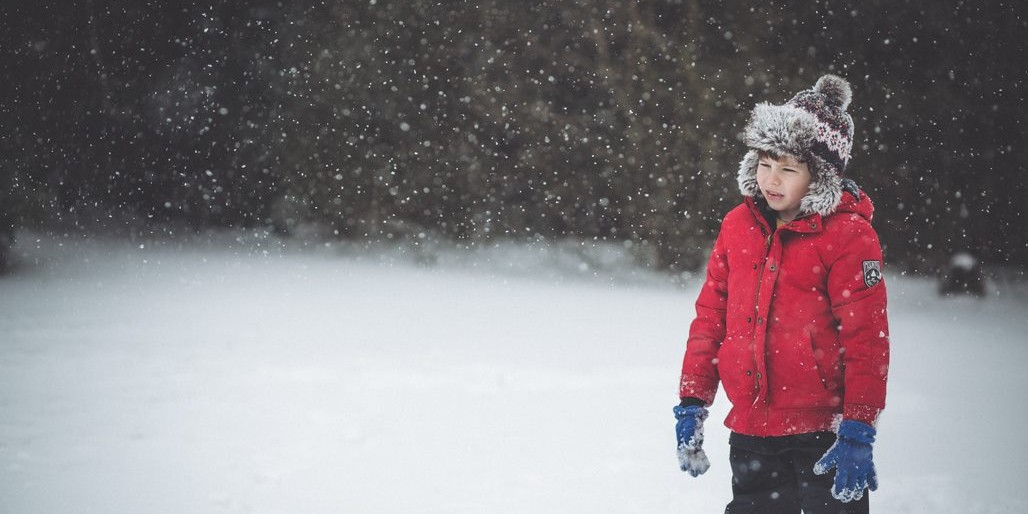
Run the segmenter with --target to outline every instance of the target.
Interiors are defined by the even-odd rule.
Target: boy
[[[878,482],[871,455],[877,417],[884,407],[889,350],[885,284],[882,279],[881,247],[870,222],[873,210],[870,199],[843,175],[852,147],[853,123],[846,111],[852,96],[849,84],[841,77],[826,75],[783,105],[757,104],[745,130],[744,139],[749,149],[741,163],[737,180],[745,201],[726,215],[709,260],[706,279],[696,303],[697,315],[691,326],[682,370],[676,428],[681,469],[696,477],[710,467],[702,448],[704,419],[720,382],[732,406],[724,424],[730,429],[730,461],[733,473],[733,497],[725,513],[868,513],[866,489],[875,490]]]

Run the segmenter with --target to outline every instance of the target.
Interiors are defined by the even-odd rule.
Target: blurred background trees
[[[291,235],[301,227],[318,227],[321,236],[373,241],[438,239],[476,244],[493,238],[536,239],[582,238],[629,243],[655,267],[684,270],[698,267],[724,213],[739,200],[734,176],[744,151],[737,136],[757,101],[783,102],[827,72],[841,74],[853,83],[856,141],[850,173],[877,202],[876,220],[890,263],[912,271],[932,272],[956,250],[971,249],[988,264],[1022,267],[1027,263],[1025,148],[1026,9],[1016,2],[831,1],[803,4],[673,0],[616,2],[603,0],[279,2],[270,0],[205,2],[94,0],[66,3],[31,2],[1,7],[0,68],[5,80],[0,109],[0,244],[18,229],[110,231],[131,234],[227,227],[258,228]]]

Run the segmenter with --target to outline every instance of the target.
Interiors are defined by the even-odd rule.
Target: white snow
[[[537,251],[509,249],[426,261],[324,250],[254,252],[208,244],[177,246],[140,242],[79,242],[22,236],[19,249],[31,262],[14,275],[0,278],[0,513],[340,513],[535,513],[720,512],[730,496],[725,399],[720,397],[707,422],[705,446],[712,469],[697,479],[678,471],[673,429],[679,367],[699,279],[683,289],[645,272],[568,262],[570,252],[543,259]],[[1021,400],[1028,388],[1027,298],[1023,289],[993,287],[985,300],[939,298],[932,280],[888,276],[893,354],[888,408],[881,421],[875,451],[881,487],[871,498],[873,511],[896,513],[1011,513],[1028,511],[1028,456],[1022,435],[1028,416]]]

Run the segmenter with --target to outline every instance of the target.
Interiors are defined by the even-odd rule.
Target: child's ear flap
[[[740,191],[744,196],[759,197],[759,189],[756,178],[757,168],[760,157],[758,150],[750,149],[745,155],[740,163],[737,178]]]
[[[822,158],[816,155],[810,155],[808,165],[812,175],[810,191],[802,198],[800,208],[802,213],[815,213],[827,216],[835,212],[842,199],[843,188],[842,179],[835,171],[834,167]]]

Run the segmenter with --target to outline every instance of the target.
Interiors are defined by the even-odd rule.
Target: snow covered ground
[[[16,275],[0,278],[0,513],[540,513],[721,512],[730,495],[724,398],[715,407],[706,434],[712,470],[696,480],[677,471],[671,408],[697,285],[677,287],[656,276],[613,266],[597,272],[593,264],[511,248],[419,264],[418,260],[327,250],[254,252],[205,244],[179,246],[111,241],[87,243],[23,236],[19,249],[29,261]],[[882,489],[871,496],[874,511],[898,513],[1028,513],[1025,392],[1028,388],[1028,296],[1023,288],[1002,286],[983,301],[937,298],[933,281],[889,276],[893,350],[889,401],[875,450]]]

